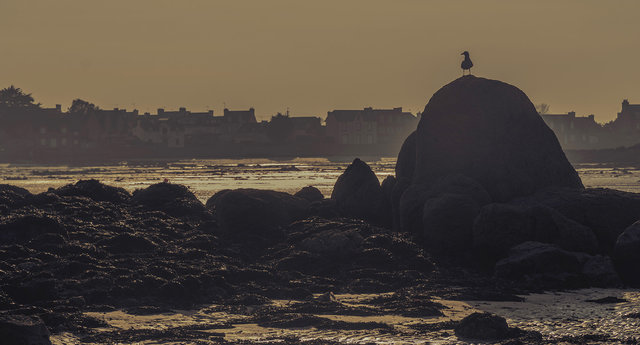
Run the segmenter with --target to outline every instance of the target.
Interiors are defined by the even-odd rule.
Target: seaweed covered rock
[[[26,215],[5,219],[0,225],[0,243],[5,244],[9,244],[17,242],[20,243],[29,241],[43,234],[57,234],[67,238],[67,231],[63,225],[55,218],[44,215]]]
[[[276,230],[306,216],[309,210],[309,201],[286,193],[268,190],[248,189],[238,189],[234,190],[224,190],[217,193],[208,200],[206,204],[208,208],[214,211],[216,219],[221,228],[225,233],[245,236],[249,234],[267,237]]]
[[[175,217],[179,217],[204,219],[212,217],[205,207],[189,189],[185,186],[163,182],[152,185],[144,189],[134,191],[130,202],[135,205],[140,205],[147,209],[161,211]]]
[[[37,316],[31,316],[16,314],[0,313],[0,338],[3,345],[51,345],[50,334],[47,328],[41,318]]]
[[[0,184],[0,213],[4,207],[5,209],[20,207],[26,204],[28,199],[32,194],[26,189],[11,185],[5,184]]]
[[[382,192],[379,181],[375,174],[371,169],[368,164],[356,158],[345,170],[335,183],[331,198],[335,201],[340,214],[346,217],[351,217],[366,220],[373,222],[379,222],[380,218],[379,214],[382,203]]]
[[[98,180],[92,179],[90,180],[81,180],[73,184],[66,185],[53,191],[56,194],[60,196],[78,196],[87,197],[95,201],[105,201],[115,203],[122,203],[130,201],[131,196],[125,189],[106,185],[101,183]]]
[[[311,186],[307,186],[305,187],[304,187],[299,191],[294,194],[295,197],[301,198],[306,200],[310,202],[314,202],[323,200],[324,196],[321,191],[316,188],[316,187]]]
[[[430,185],[450,174],[461,174],[479,182],[488,192],[493,201],[504,202],[519,196],[525,196],[547,187],[558,187],[583,188],[580,178],[566,158],[554,133],[544,122],[527,96],[519,89],[503,82],[470,76],[464,76],[443,87],[433,95],[423,111],[416,133],[416,159],[412,182]]]

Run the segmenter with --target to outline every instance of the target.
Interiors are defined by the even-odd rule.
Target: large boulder
[[[20,314],[13,315],[6,313],[0,313],[0,338],[3,345],[51,345],[50,337],[50,333],[46,326],[40,317],[36,316],[18,315]]]
[[[295,221],[304,218],[309,213],[309,201],[286,193],[268,190],[248,189],[238,189],[234,190],[224,190],[217,193],[207,201],[206,206],[213,211],[220,227],[223,232],[229,235],[240,235],[245,236],[249,235],[266,236]]]
[[[565,156],[554,133],[544,122],[527,96],[519,89],[503,82],[470,76],[464,76],[443,87],[433,95],[423,112],[416,133],[416,161],[412,179],[414,183],[429,185],[448,175],[461,174],[479,182],[488,192],[494,202],[508,201],[516,197],[530,195],[546,187],[558,187],[583,188],[580,178]]]
[[[636,286],[640,286],[640,220],[626,229],[618,238],[615,245],[614,256],[618,270],[623,280],[627,283]]]
[[[382,192],[379,180],[371,169],[368,164],[356,158],[345,170],[335,183],[331,198],[335,201],[339,212],[342,216],[361,219],[378,223],[380,220],[379,214],[382,204]]]

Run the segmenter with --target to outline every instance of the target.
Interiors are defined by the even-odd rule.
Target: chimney
[[[179,110],[181,113],[185,113],[186,111],[186,107],[180,107]]]
[[[57,112],[61,112],[62,111],[61,104],[56,104],[56,105],[55,107]]]
[[[157,114],[160,115],[164,114],[164,109],[162,108],[158,108],[157,110]]]

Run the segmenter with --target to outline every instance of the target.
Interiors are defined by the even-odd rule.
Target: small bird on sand
[[[469,75],[471,75],[471,69],[473,66],[473,64],[469,56],[469,52],[467,50],[460,54],[465,56],[465,58],[461,64],[461,68],[463,69],[463,76],[465,75],[464,72],[465,70],[469,70]]]

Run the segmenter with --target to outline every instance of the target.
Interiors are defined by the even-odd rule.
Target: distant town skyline
[[[207,110],[255,108],[259,121],[289,109],[293,115],[325,116],[332,109],[388,108],[401,107],[413,113],[421,111],[433,93],[462,74],[460,52],[469,50],[474,62],[473,75],[501,80],[519,87],[536,103],[549,103],[551,113],[595,114],[598,122],[614,120],[623,99],[640,104],[640,48],[636,43],[640,30],[636,20],[640,2],[630,0],[604,1],[579,0],[519,2],[498,0],[476,1],[389,1],[367,0],[338,1],[254,0],[220,1],[117,0],[106,2],[75,0],[48,1],[42,0],[25,1],[9,0],[0,3],[0,29],[3,45],[0,61],[0,88],[16,84],[48,108],[62,103],[64,109],[77,97],[107,109],[117,107],[155,113],[157,108]]]

